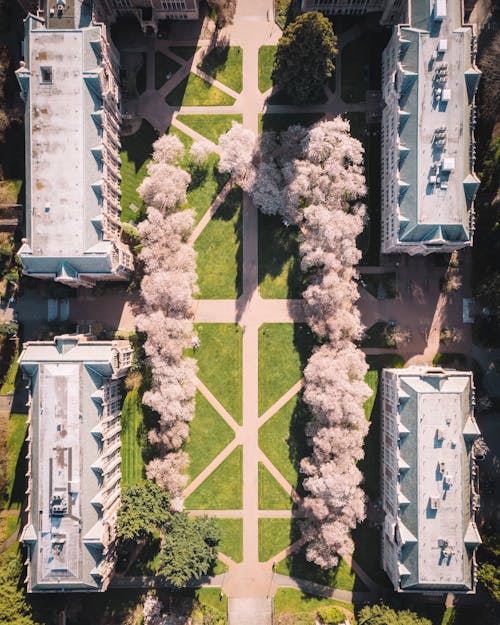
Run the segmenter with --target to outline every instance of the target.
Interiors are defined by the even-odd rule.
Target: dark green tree
[[[141,542],[151,537],[157,528],[164,526],[170,521],[171,514],[169,510],[170,506],[170,499],[167,493],[154,483],[148,480],[138,484],[125,487],[122,492],[121,505],[118,515],[118,538],[124,541],[129,540],[136,542]]]
[[[174,513],[167,527],[160,557],[159,573],[163,576],[177,588],[184,586],[190,579],[198,579],[209,571],[217,556],[217,545],[220,539],[220,533],[215,520],[207,517],[197,517],[190,519],[186,513]]]
[[[336,46],[336,38],[330,21],[319,12],[309,12],[301,15],[286,28],[278,43],[272,76],[273,82],[288,94],[293,102],[300,104],[311,101],[320,95],[327,79],[332,76],[334,69],[334,57],[337,53]]]
[[[31,608],[25,599],[24,588],[19,583],[22,571],[22,565],[19,556],[11,557],[4,553],[0,560],[0,623],[4,624],[19,625],[34,625],[31,613]]]
[[[430,620],[420,616],[409,610],[396,611],[389,607],[382,604],[378,604],[370,606],[364,606],[359,612],[357,618],[358,625],[432,625]]]
[[[496,534],[484,536],[480,552],[478,571],[478,579],[496,602],[500,602],[500,537]]]

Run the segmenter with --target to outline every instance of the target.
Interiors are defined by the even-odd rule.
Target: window
[[[51,84],[52,82],[52,67],[46,66],[42,66],[40,67],[41,75],[41,82],[44,84]]]

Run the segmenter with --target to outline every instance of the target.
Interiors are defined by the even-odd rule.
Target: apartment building
[[[119,15],[134,15],[138,20],[143,30],[147,34],[156,34],[158,30],[158,22],[162,20],[196,20],[199,16],[199,0],[96,0],[96,9],[100,17],[104,20],[109,21],[114,21]]]
[[[25,20],[24,59],[16,73],[25,104],[26,150],[26,236],[18,253],[25,275],[52,280],[72,286],[92,287],[99,281],[128,280],[133,269],[132,256],[127,246],[120,241],[120,125],[119,58],[104,25],[93,20],[91,3],[77,0],[47,0],[35,15],[29,14]]]
[[[397,592],[474,592],[476,581],[475,551],[481,541],[475,522],[475,512],[479,506],[479,496],[475,489],[476,471],[472,450],[473,443],[480,433],[474,417],[474,389],[472,373],[438,368],[413,367],[405,369],[384,369],[382,375],[381,424],[381,478],[382,504],[385,516],[382,540],[382,565]]]
[[[480,75],[475,63],[476,41],[472,25],[463,24],[461,0],[413,0],[409,5],[409,25],[397,25],[383,56],[383,97],[385,104],[382,116],[382,199],[381,236],[383,253],[428,254],[434,252],[450,252],[472,245],[474,226],[474,199],[480,183],[474,171],[475,155],[474,128],[476,120],[475,97]]]
[[[86,591],[105,591],[114,567],[113,541],[115,534],[117,512],[120,504],[120,419],[121,413],[120,380],[127,372],[131,363],[132,352],[128,341],[96,341],[85,335],[64,335],[47,342],[29,342],[25,344],[19,362],[29,389],[28,440],[28,460],[27,521],[21,539],[27,551],[27,584],[29,592]]]
[[[407,4],[406,0],[302,0],[301,7],[302,11],[319,11],[326,15],[350,15],[352,16],[361,15],[372,12],[380,12],[382,16],[380,20],[382,24],[393,24],[402,19],[403,19]]]

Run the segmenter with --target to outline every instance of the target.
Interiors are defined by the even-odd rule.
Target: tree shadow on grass
[[[152,145],[158,137],[157,133],[150,123],[143,119],[140,127],[138,131],[131,135],[123,136],[121,140],[122,146],[122,151],[127,152],[127,157],[129,161],[134,163],[136,174],[147,160],[151,159],[152,151]]]
[[[232,221],[238,211],[238,215],[234,225],[235,238],[237,244],[235,256],[236,265],[237,269],[235,283],[237,298],[241,296],[243,291],[243,247],[242,243],[243,229],[243,218],[242,195],[242,190],[238,187],[233,187],[229,192],[225,199],[216,211],[212,218],[215,220]]]
[[[309,408],[303,401],[301,391],[298,395],[296,403],[290,420],[289,435],[287,440],[289,460],[297,471],[297,477],[295,481],[292,485],[299,496],[303,497],[305,493],[303,486],[303,475],[300,470],[300,463],[302,459],[310,454],[311,448],[308,442],[305,432],[305,426],[311,420],[311,416]]]
[[[228,59],[229,51],[230,50],[229,46],[216,46],[207,54],[199,65],[199,68],[207,74],[213,77],[217,72],[219,70],[224,67]]]
[[[8,503],[8,508],[14,508],[21,507],[25,498],[25,493],[27,486],[26,474],[28,470],[28,461],[26,457],[28,453],[28,442],[24,440],[17,459],[14,476],[14,480]]]

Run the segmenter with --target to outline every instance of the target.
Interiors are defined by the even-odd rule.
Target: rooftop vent
[[[430,497],[429,503],[429,507],[433,510],[437,510],[439,507],[440,501],[439,497]]]

